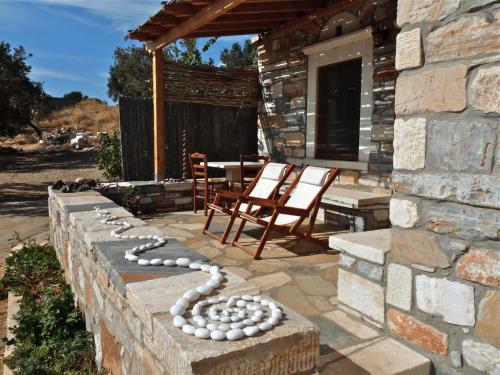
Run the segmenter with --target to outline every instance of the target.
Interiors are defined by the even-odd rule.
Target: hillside
[[[73,135],[77,132],[91,132],[92,136],[96,136],[98,132],[112,132],[119,129],[118,110],[118,106],[108,106],[107,104],[93,100],[85,99],[72,106],[51,112],[48,116],[35,124],[43,131],[52,134],[59,132],[63,129]],[[21,134],[11,139],[0,142],[0,146],[7,146],[16,147],[20,146],[25,150],[35,149],[44,145],[39,144],[39,140],[35,133],[31,128],[27,127]]]
[[[118,128],[118,108],[114,106],[112,107],[106,104],[92,100],[84,100],[73,106],[52,112],[48,117],[37,123],[39,127],[46,131],[53,131],[60,128],[75,128],[81,131],[89,131],[95,134],[104,131],[111,132]]]

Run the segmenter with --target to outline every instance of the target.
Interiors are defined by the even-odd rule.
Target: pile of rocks
[[[61,180],[57,180],[51,185],[52,189],[60,190],[64,193],[68,193],[86,191],[96,189],[98,185],[97,181],[93,179],[78,178],[72,182],[66,182],[66,183]]]

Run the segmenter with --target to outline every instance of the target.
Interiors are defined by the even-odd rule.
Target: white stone
[[[173,323],[175,327],[179,328],[183,327],[187,323],[186,319],[179,315],[175,315],[177,316],[174,316]]]
[[[223,324],[219,324],[217,328],[218,329],[225,332],[229,331],[231,329],[230,325],[226,323],[221,323]]]
[[[381,265],[385,265],[385,254],[390,251],[391,239],[391,229],[380,229],[382,230],[377,230],[362,232],[340,234],[330,236],[329,245],[331,248],[343,251],[357,257],[362,258]]]
[[[201,265],[198,263],[194,262],[189,264],[189,268],[195,270],[201,269]]]
[[[186,308],[189,304],[190,301],[186,298],[183,297],[179,298],[176,302],[176,304],[183,306]],[[193,315],[197,315],[195,314],[193,313]]]
[[[393,161],[394,169],[417,170],[425,167],[426,128],[426,119],[422,118],[411,118],[406,121],[401,119],[396,119],[394,125],[394,139],[393,144],[394,148]]]
[[[416,278],[416,302],[419,309],[430,314],[441,315],[446,323],[468,326],[473,326],[475,322],[474,291],[473,287],[457,282],[442,278],[432,278],[425,275],[418,275]]]
[[[392,198],[390,202],[390,219],[392,226],[398,226],[404,228],[413,228],[419,222],[420,218],[417,205],[415,202],[409,200],[396,198]]]
[[[132,262],[138,262],[139,258],[138,256],[132,254],[128,256],[128,260]]]
[[[212,331],[210,336],[213,340],[220,341],[224,340],[226,337],[226,333],[220,330],[215,330],[213,331]]]
[[[181,305],[177,304],[174,304],[170,309],[170,314],[173,316],[175,316],[184,314],[185,310],[185,307]]]
[[[245,301],[249,302],[253,301],[253,296],[249,295],[244,295],[243,294],[242,299]]]
[[[195,333],[195,327],[189,324],[185,324],[182,328],[182,331],[187,334],[192,335]]]
[[[224,323],[230,323],[232,321],[230,317],[226,316],[222,316],[220,319],[221,322]]]
[[[394,263],[388,265],[387,277],[387,281],[386,302],[392,305],[407,311],[411,310],[412,292],[412,271],[410,268]]]
[[[207,321],[207,320],[202,318],[197,320],[197,325],[200,327],[206,327],[208,322]]]
[[[220,273],[220,269],[219,267],[214,265],[210,267],[210,273],[213,275],[219,274]]]
[[[226,333],[226,338],[229,340],[233,340],[231,341],[237,340],[243,337],[244,335],[244,334],[243,330],[239,329],[232,329]]]
[[[188,267],[191,262],[191,260],[187,258],[178,258],[176,261],[177,266]]]
[[[272,329],[273,326],[270,323],[266,322],[265,322],[260,324],[259,323],[258,327],[260,330],[265,331]]]
[[[198,287],[197,286],[196,291],[199,293],[203,295],[207,295],[211,293],[213,289],[211,286],[207,285],[203,285]]]
[[[253,336],[257,333],[259,332],[259,327],[254,325],[255,326],[249,326],[244,328],[243,331],[245,335],[249,337]]]
[[[205,339],[209,338],[211,334],[210,330],[209,330],[205,328],[197,328],[194,333],[194,335],[198,338]]]
[[[159,258],[155,258],[150,261],[150,264],[153,265],[158,266],[156,265],[161,265],[163,264],[163,260]]]
[[[211,331],[213,331],[217,329],[218,325],[214,323],[209,323],[206,328],[210,330]]]
[[[241,307],[245,307],[247,304],[247,302],[243,300],[239,300],[236,302],[236,306]]]
[[[162,263],[166,266],[174,266],[176,265],[176,261],[174,260],[168,259],[166,260]]]
[[[139,265],[144,266],[148,266],[150,265],[150,261],[146,259],[139,259],[138,262]]]
[[[373,282],[367,280],[355,274],[339,269],[338,282],[338,301],[343,303],[380,323],[384,323],[384,294],[382,286]]]
[[[462,342],[463,356],[464,360],[472,367],[487,374],[496,375],[500,374],[500,350],[489,344],[480,341],[476,341],[471,339],[467,339]]]
[[[412,68],[419,67],[423,64],[421,35],[420,28],[416,28],[409,31],[398,33],[396,40],[396,59],[395,64],[397,70],[409,69]]]
[[[208,272],[206,273],[210,272],[210,268],[211,266],[207,264],[202,264],[200,267],[200,269],[204,272]]]
[[[195,289],[191,289],[189,290],[183,294],[183,297],[189,300],[189,301],[193,301],[199,297],[200,295],[200,293]]]
[[[253,297],[253,301],[259,303],[261,302],[262,298],[262,296],[261,295],[257,295]]]
[[[232,330],[236,329],[240,329],[245,325],[241,322],[234,322],[230,324],[230,327]]]

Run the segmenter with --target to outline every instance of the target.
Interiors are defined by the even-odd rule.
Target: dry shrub
[[[99,131],[106,131],[111,133],[119,128],[118,121],[118,108],[109,106],[107,104],[98,102],[93,100],[84,100],[74,106],[53,112],[37,124],[44,130],[53,131],[61,127],[70,128],[77,128],[83,131],[90,131],[94,134]]]

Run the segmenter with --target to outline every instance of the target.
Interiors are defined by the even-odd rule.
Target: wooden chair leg
[[[242,221],[239,226],[235,236],[233,239],[232,244],[233,244],[238,241],[246,223],[246,220],[244,219],[242,219]]]
[[[207,234],[207,232],[208,230],[214,215],[215,211],[214,209],[211,209],[207,219],[203,230],[203,234]]]
[[[194,213],[197,213],[197,206],[196,195],[196,191],[193,191],[193,209]]]
[[[227,239],[229,235],[233,225],[236,218],[234,215],[231,215],[228,224],[227,224],[223,235],[221,241],[222,244],[226,244],[227,243]]]
[[[278,215],[274,213],[266,228],[261,238],[255,254],[253,259],[257,260],[260,259],[260,254],[261,254],[270,235]]]

